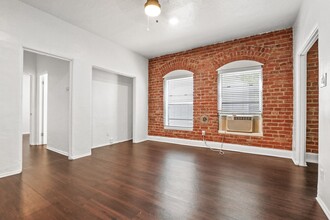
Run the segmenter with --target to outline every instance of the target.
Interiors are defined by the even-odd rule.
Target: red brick
[[[202,129],[207,131],[206,139],[214,141],[221,142],[224,135],[218,134],[217,99],[217,69],[226,64],[235,61],[244,59],[249,60],[254,60],[264,64],[263,73],[264,84],[263,89],[263,127],[264,137],[258,137],[227,135],[224,142],[229,143],[253,146],[291,150],[292,146],[293,104],[293,38],[292,29],[278,31],[216,44],[151,59],[149,63],[149,135],[182,138],[186,139],[201,140],[201,131]],[[164,130],[163,117],[163,76],[172,71],[178,69],[188,70],[194,73],[194,127],[193,131],[172,131]],[[200,117],[204,114],[208,115],[210,120],[208,124],[204,124],[200,123]],[[317,103],[313,100],[312,105]],[[315,139],[311,139],[313,143]]]

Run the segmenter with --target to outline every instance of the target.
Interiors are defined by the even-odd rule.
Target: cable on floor
[[[206,147],[207,147],[212,151],[218,152],[220,156],[221,155],[224,155],[225,153],[223,150],[223,146],[225,138],[226,132],[226,130],[222,138],[222,142],[220,148],[221,149],[215,148],[213,148],[207,144],[207,142],[205,138],[205,135],[202,135],[203,139],[203,141]]]

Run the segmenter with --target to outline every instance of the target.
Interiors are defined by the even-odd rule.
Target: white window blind
[[[239,71],[229,71],[231,70],[223,71],[219,71],[218,90],[218,109],[220,114],[262,114],[262,66],[257,68],[246,69]]]
[[[188,77],[186,78],[170,79],[166,79],[165,82],[165,126],[173,127],[192,128],[193,126],[193,77]]]

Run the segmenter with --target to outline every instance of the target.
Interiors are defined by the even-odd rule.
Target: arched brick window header
[[[178,78],[191,77],[193,76],[193,72],[186,70],[175,70],[173,71],[172,71],[166,74],[163,78],[166,79],[173,79]]]
[[[217,70],[219,71],[223,71],[231,69],[238,69],[254,67],[259,66],[263,66],[263,63],[257,62],[259,61],[249,60],[238,60],[226,64],[222,66]]]

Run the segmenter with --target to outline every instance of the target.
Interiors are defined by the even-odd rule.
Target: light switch
[[[327,86],[327,73],[323,73],[321,77],[320,87],[322,88]]]

